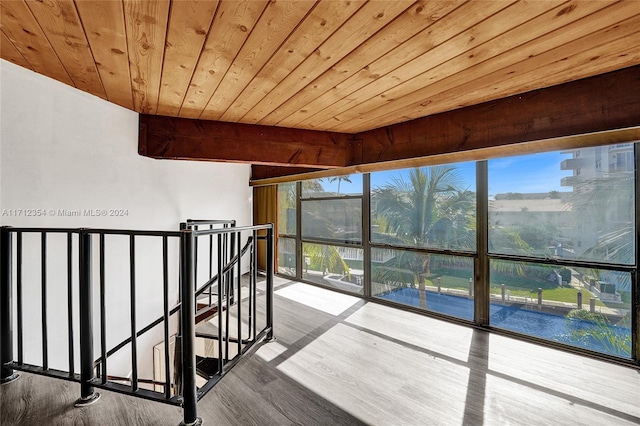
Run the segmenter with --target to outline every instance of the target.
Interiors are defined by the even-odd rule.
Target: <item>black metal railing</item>
[[[167,403],[184,406],[184,424],[197,424],[197,402],[257,341],[273,339],[273,225],[235,227],[235,221],[186,221],[179,231],[136,231],[130,230],[2,227],[0,234],[0,363],[2,384],[17,379],[15,370],[35,373],[80,382],[81,394],[75,405],[85,405],[96,401],[99,395],[94,388],[101,388]],[[157,244],[160,248],[160,282],[156,284],[162,293],[162,308],[152,316],[141,290],[155,291],[149,280],[144,287],[140,286],[142,267],[149,268],[148,249]],[[40,289],[39,308],[41,321],[39,362],[34,361],[32,329],[28,345],[25,341],[25,291],[35,285]],[[119,314],[107,300],[107,295],[124,291],[129,295],[128,336],[110,348],[108,319]],[[139,365],[146,357],[139,355],[150,347],[140,344],[139,337],[157,332],[162,342],[161,377],[140,377]],[[265,281],[258,282],[256,243],[260,238],[267,241],[267,268]],[[63,316],[50,312],[50,296],[64,294]],[[109,360],[117,352],[120,356],[127,346],[129,350],[130,374],[121,376],[123,360]],[[49,328],[67,322],[65,345],[60,345],[59,337],[52,339]],[[108,249],[113,239],[127,239],[128,251]],[[215,342],[204,345],[210,352],[195,351],[197,339]],[[141,309],[145,316],[158,317],[140,328]],[[67,347],[66,366],[59,365],[61,347]],[[36,304],[38,296],[29,290],[29,303]],[[117,278],[128,268],[128,283]],[[100,334],[99,343],[94,340],[94,321]],[[100,297],[94,301],[95,280]],[[100,356],[96,359],[93,351],[98,345]],[[170,341],[175,335],[175,344],[172,352]],[[94,303],[99,308],[98,316],[94,311]],[[33,272],[40,267],[39,277]],[[52,352],[58,363],[52,362]],[[14,352],[14,338],[18,345]]]

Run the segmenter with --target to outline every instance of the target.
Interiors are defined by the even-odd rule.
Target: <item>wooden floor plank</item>
[[[262,344],[228,373],[198,404],[198,413],[206,425],[427,425],[530,425],[534,424],[565,425],[586,424],[631,425],[640,423],[640,375],[638,370],[577,355],[365,301],[361,299],[341,310],[328,311],[325,304],[334,296],[338,302],[345,295],[277,278],[278,292],[275,297],[275,342]],[[0,425],[54,424],[59,425],[151,425],[178,424],[183,416],[180,408],[105,391],[97,403],[81,409],[72,408],[79,393],[79,384],[22,373],[19,380],[0,387]],[[318,301],[315,305],[309,294],[317,295]]]

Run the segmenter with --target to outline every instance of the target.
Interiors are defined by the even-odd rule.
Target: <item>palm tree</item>
[[[303,246],[303,255],[309,257],[311,265],[313,269],[322,271],[322,276],[324,276],[328,273],[344,273],[350,276],[349,267],[344,260],[335,246],[320,244],[305,243]]]
[[[576,187],[573,197],[575,220],[578,227],[598,236],[598,240],[584,251],[581,256],[591,259],[610,261],[616,263],[632,263],[635,256],[634,231],[634,178],[632,173],[621,172],[608,174],[602,177],[587,180]]]
[[[449,166],[435,166],[411,169],[407,182],[401,177],[393,178],[390,183],[373,191],[373,196],[377,214],[384,218],[385,227],[384,232],[392,234],[404,241],[405,245],[417,248],[424,248],[437,244],[439,248],[453,230],[459,234],[460,241],[464,240],[462,229],[469,235],[468,216],[476,195],[469,191],[463,191],[459,188],[461,179],[456,168]],[[390,260],[384,278],[392,282],[402,282],[401,278],[391,276],[407,270],[412,271],[414,283],[418,284],[421,307],[426,308],[425,284],[422,276],[430,276],[430,258],[428,254],[409,251],[402,251],[399,255]]]
[[[346,181],[344,182],[352,183],[353,182],[349,179],[351,175],[341,175],[343,176],[338,176],[332,177],[328,179],[330,183],[331,183],[337,180],[338,184],[337,191],[338,196],[340,193],[340,189],[341,181]]]
[[[575,216],[576,228],[582,230],[582,234],[594,234],[598,236],[597,240],[588,246],[585,251],[579,254],[579,258],[591,260],[602,260],[613,263],[632,264],[635,258],[635,238],[636,232],[634,220],[635,202],[635,189],[633,173],[625,172],[613,172],[600,177],[587,180],[576,186],[573,198],[573,209]],[[616,290],[631,294],[631,274],[622,274],[616,280]],[[590,274],[599,279],[600,271],[594,271]]]

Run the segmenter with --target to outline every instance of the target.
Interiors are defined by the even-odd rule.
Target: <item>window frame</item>
[[[476,160],[476,251],[410,247],[371,241],[371,184],[370,173],[362,173],[362,195],[341,195],[325,197],[302,197],[301,181],[296,181],[297,200],[296,221],[297,273],[295,279],[341,292],[342,290],[307,281],[302,278],[302,243],[310,243],[359,248],[363,250],[364,266],[364,294],[359,296],[367,300],[390,305],[402,309],[440,318],[459,323],[464,323],[524,340],[531,341],[620,363],[640,365],[640,292],[638,274],[639,269],[638,261],[640,249],[640,187],[638,183],[640,167],[638,152],[640,141],[629,141],[633,146],[632,158],[635,168],[634,172],[635,220],[635,255],[633,264],[622,264],[592,261],[561,259],[494,253],[489,252],[488,160]],[[490,291],[490,263],[494,260],[514,261],[565,267],[590,268],[628,273],[631,277],[631,360],[615,356],[498,328],[492,327],[489,321]],[[474,320],[470,321],[383,300],[371,294],[371,249],[386,249],[411,251],[439,255],[472,257],[474,261]],[[362,214],[362,244],[337,241],[330,239],[302,238],[301,231],[301,202],[305,200],[339,199],[354,198],[361,200]],[[612,147],[616,144],[590,145],[596,148]],[[544,152],[563,151],[562,146]],[[277,234],[283,237],[293,237],[288,235]]]

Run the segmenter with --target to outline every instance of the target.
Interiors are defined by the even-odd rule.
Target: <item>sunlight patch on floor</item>
[[[446,361],[343,324],[338,324],[280,364],[277,368],[313,392],[369,425],[388,425],[392,424],[421,425],[428,419],[434,424],[462,424],[469,376],[468,368]],[[434,389],[433,383],[446,383],[451,385]]]
[[[616,411],[609,408],[603,411],[590,406],[586,403],[580,403],[572,400],[570,394],[565,397],[561,394],[555,395],[546,391],[517,383],[489,374],[484,381],[485,395],[484,414],[484,424],[535,424],[540,418],[536,412],[538,409],[553,413],[555,425],[565,425],[586,424],[582,422],[585,418],[589,418],[589,424],[598,425],[637,425],[638,423],[631,417],[616,415]],[[601,396],[594,395],[595,399],[593,403],[608,406],[608,402],[602,400]],[[626,390],[619,390],[617,394],[626,392]],[[582,386],[589,386],[586,381]]]
[[[352,324],[412,345],[426,349],[435,353],[462,361],[468,360],[474,329],[417,314],[374,303],[369,303],[348,317],[344,322]]]
[[[490,371],[516,378],[533,386],[548,389],[554,392],[568,395],[586,401],[592,401],[624,413],[628,413],[640,418],[640,406],[637,399],[640,394],[640,374],[629,376],[630,367],[606,364],[594,359],[579,358],[577,363],[575,355],[561,351],[551,351],[547,348],[492,333],[489,337],[490,352],[488,358],[488,367]],[[597,387],[584,385],[586,383],[597,383]],[[625,382],[625,388],[620,387],[621,382]]]
[[[329,290],[324,289],[310,285],[301,283],[297,283],[292,285],[275,291],[276,295],[283,297],[329,314],[337,316],[362,299],[355,297]]]

